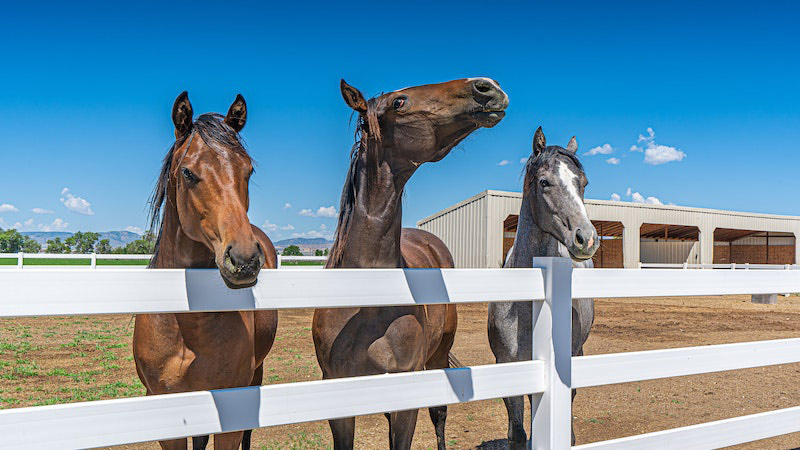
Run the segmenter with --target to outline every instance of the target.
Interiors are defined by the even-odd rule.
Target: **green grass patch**
[[[282,449],[297,450],[324,449],[330,449],[331,447],[323,436],[318,433],[312,433],[300,432],[298,433],[291,433],[288,435],[288,439],[282,442],[271,442],[261,447],[261,450],[284,450]]]
[[[32,266],[90,266],[91,262],[90,258],[71,259],[51,258],[40,259],[38,258],[24,258],[23,265]],[[97,266],[147,266],[150,261],[146,259],[140,260],[133,260],[97,259]],[[0,258],[0,265],[11,265],[16,266],[19,261],[15,258]]]
[[[280,266],[323,266],[325,263],[325,261],[282,261]]]

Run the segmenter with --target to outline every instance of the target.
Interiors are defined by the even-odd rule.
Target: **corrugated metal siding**
[[[485,195],[479,195],[451,209],[444,214],[418,222],[418,228],[430,232],[440,238],[445,243],[455,259],[455,263],[457,268],[482,267],[485,259],[486,247],[487,199]]]
[[[640,246],[640,261],[643,263],[682,263],[686,262],[695,263],[699,261],[688,261],[692,248],[697,245],[697,241],[664,241],[642,240]]]
[[[491,268],[502,267],[503,263],[503,222],[510,215],[518,215],[522,204],[522,197],[520,193],[511,193],[500,191],[488,191],[488,203],[489,207],[488,211],[487,244],[487,253],[483,265],[478,267]]]

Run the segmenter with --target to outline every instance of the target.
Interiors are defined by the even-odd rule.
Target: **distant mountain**
[[[99,232],[100,236],[99,240],[108,239],[112,247],[119,247],[141,238],[139,234],[127,231],[110,231],[106,232]],[[67,232],[37,232],[21,232],[22,235],[27,236],[41,244],[43,247],[47,245],[45,241],[54,239],[57,237],[63,240],[73,235],[75,233]]]
[[[291,245],[295,245],[300,246],[304,245],[325,246],[329,246],[333,244],[333,240],[328,240],[324,238],[291,238],[273,242],[274,246],[282,248]]]

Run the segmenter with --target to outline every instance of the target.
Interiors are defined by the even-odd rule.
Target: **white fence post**
[[[22,269],[23,268],[24,260],[24,254],[21,250],[18,254],[18,260],[17,267],[18,269]]]
[[[94,252],[92,252],[90,258],[90,265],[92,269],[96,269],[97,265],[97,254]]]
[[[531,445],[532,449],[566,449],[571,447],[571,425],[572,421],[571,400],[571,378],[572,272],[572,261],[567,258],[542,257],[533,259],[533,267],[542,269],[544,281],[545,301],[533,302],[533,359],[543,361],[545,365],[545,393],[533,395],[532,414],[532,434]]]
[[[276,269],[280,269],[280,268],[282,264],[282,257],[280,253],[277,254]]]

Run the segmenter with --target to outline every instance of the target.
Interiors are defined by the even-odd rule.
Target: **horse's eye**
[[[396,111],[397,110],[403,107],[406,103],[406,97],[397,97],[393,102],[393,107]]]
[[[548,180],[544,179],[541,179],[540,182],[541,187],[545,188],[551,186],[551,184]]]
[[[188,181],[192,182],[196,180],[195,176],[190,170],[186,168],[182,168],[181,172],[184,178]]]

